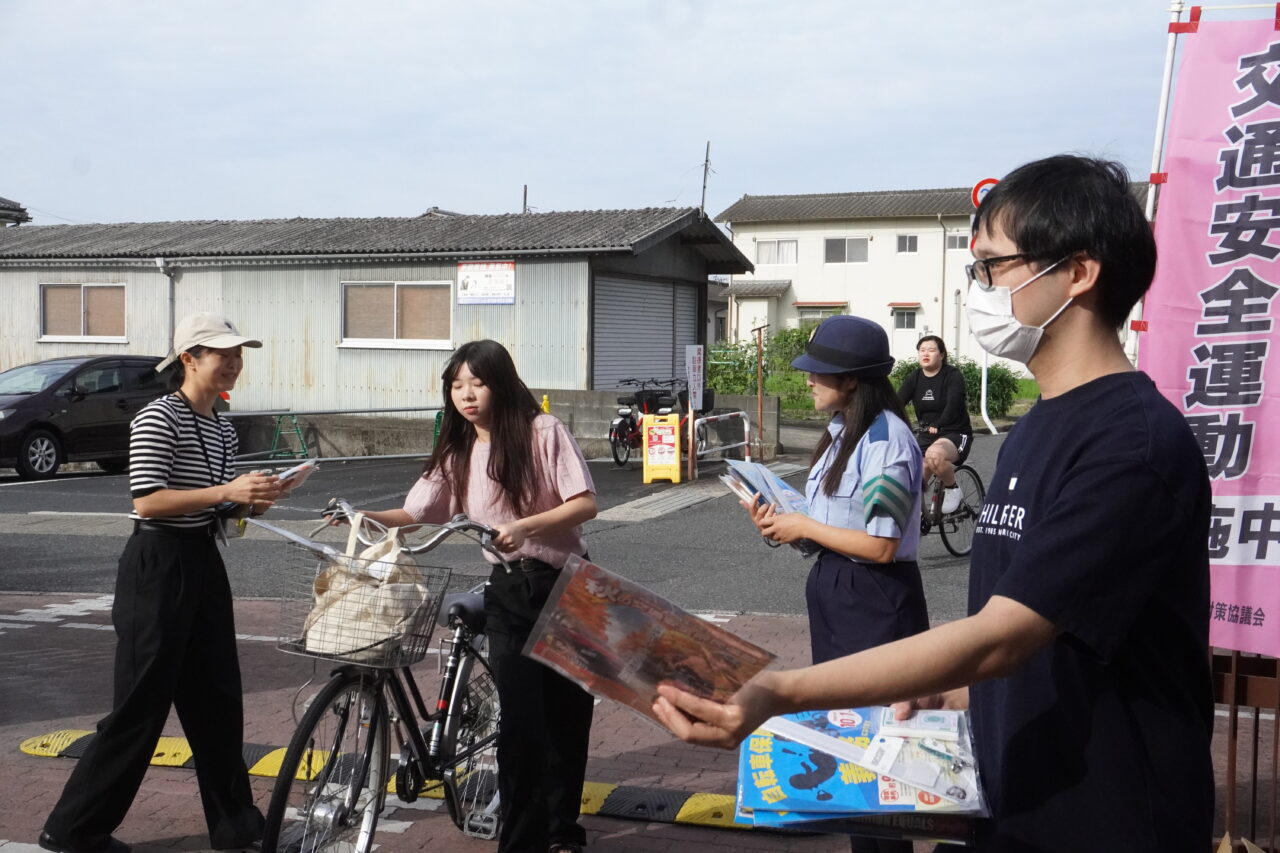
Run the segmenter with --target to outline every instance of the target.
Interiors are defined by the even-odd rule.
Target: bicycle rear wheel
[[[481,650],[474,650],[462,655],[458,682],[451,697],[449,715],[442,742],[441,759],[447,806],[451,817],[464,834],[485,838],[496,838],[499,827],[496,750],[500,710],[496,685]]]
[[[365,853],[372,849],[374,833],[390,773],[387,710],[381,691],[367,674],[348,669],[338,674],[315,696],[286,750],[267,811],[262,850],[266,853]]]
[[[962,500],[960,506],[954,511],[943,516],[939,526],[944,546],[953,556],[965,556],[971,552],[973,535],[985,496],[985,490],[980,477],[975,470],[965,465],[956,467],[955,473],[957,486],[961,489]]]
[[[620,467],[626,466],[631,454],[631,436],[634,431],[634,426],[632,421],[624,419],[620,424],[610,430],[609,440],[612,457],[616,465]]]

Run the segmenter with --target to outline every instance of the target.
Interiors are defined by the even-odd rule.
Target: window
[[[136,394],[152,394],[157,397],[166,391],[166,381],[161,375],[155,371],[153,364],[147,363],[143,364],[127,363],[124,367],[124,388],[126,392]]]
[[[451,281],[435,282],[343,282],[343,342],[366,346],[451,347],[451,318],[452,296]]]
[[[893,312],[894,318],[894,329],[916,329],[916,310],[896,310]]]
[[[756,244],[757,252],[756,263],[761,264],[792,265],[797,263],[797,240],[758,240]]]
[[[918,250],[918,239],[917,235],[899,235],[897,238],[897,253],[916,253]]]
[[[800,326],[806,328],[817,325],[827,318],[843,313],[846,306],[803,307],[798,308],[798,321]]]
[[[74,338],[125,339],[125,286],[120,284],[87,284],[41,284],[41,339],[54,340]]]
[[[869,238],[864,237],[856,238],[842,238],[826,239],[825,244],[825,263],[865,263],[868,259],[868,252]]]
[[[963,233],[957,233],[946,235],[946,250],[968,250],[970,242],[970,235]]]
[[[123,379],[121,373],[121,366],[117,363],[107,363],[87,369],[78,374],[74,382],[76,390],[91,395],[96,394],[119,393],[123,387]]]

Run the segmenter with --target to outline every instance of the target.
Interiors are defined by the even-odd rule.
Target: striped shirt
[[[129,448],[131,497],[135,499],[163,489],[189,490],[206,488],[228,482],[235,477],[232,462],[238,450],[238,440],[231,422],[216,415],[212,418],[198,415],[177,395],[170,394],[159,398],[142,409],[132,422]],[[184,515],[143,519],[133,510],[129,518],[181,528],[199,527],[212,521],[216,515],[215,507],[211,506]]]

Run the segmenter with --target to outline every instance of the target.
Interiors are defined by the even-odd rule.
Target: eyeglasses
[[[992,268],[998,264],[1015,260],[1029,260],[1035,258],[1035,255],[1023,253],[981,259],[975,259],[973,263],[965,265],[964,269],[969,282],[978,286],[981,290],[989,291],[993,288],[992,277]]]

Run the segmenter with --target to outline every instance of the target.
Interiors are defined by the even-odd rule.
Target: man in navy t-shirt
[[[1025,363],[1039,383],[1043,398],[1014,428],[1003,447],[975,532],[968,617],[919,635],[801,670],[762,673],[723,706],[664,686],[654,709],[676,734],[693,742],[732,747],[772,714],[874,704],[921,696],[914,706],[970,708],[979,767],[992,815],[979,826],[979,850],[990,851],[1163,853],[1206,850],[1211,842],[1214,788],[1209,750],[1213,710],[1208,660],[1208,530],[1210,491],[1203,457],[1184,418],[1127,359],[1116,332],[1151,282],[1155,264],[1155,242],[1120,165],[1061,155],[1021,166],[988,193],[976,215],[967,309],[971,331],[989,353]]]

